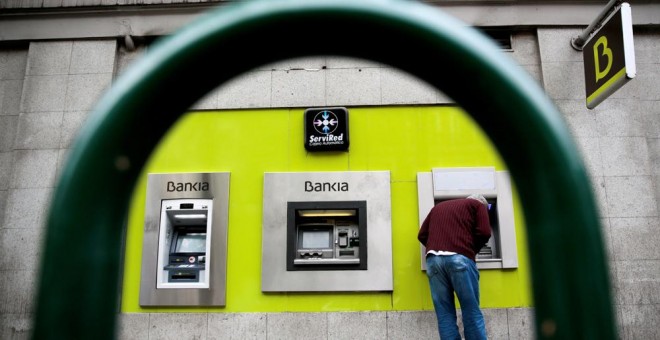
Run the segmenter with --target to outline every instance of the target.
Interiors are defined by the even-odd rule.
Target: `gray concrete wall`
[[[0,118],[0,220],[0,339],[22,338],[30,327],[29,317],[34,311],[36,276],[44,231],[44,220],[59,168],[74,136],[98,97],[111,83],[115,68],[116,42],[112,40],[94,41],[32,42],[27,49],[0,49],[0,101],[2,108]]]
[[[186,4],[217,2],[223,2],[228,0],[0,0],[0,8],[9,8],[13,9],[30,8],[50,8],[73,7],[107,6],[118,6],[127,5],[125,6],[137,5]]]
[[[217,339],[325,339],[331,340],[348,339],[372,340],[393,339],[438,339],[436,316],[432,311],[401,311],[403,312],[289,313],[220,313],[168,314],[162,313],[140,314],[124,314],[119,317],[118,339]],[[534,337],[530,322],[533,314],[530,308],[511,308],[509,309],[485,309],[486,327],[490,339],[530,339]],[[459,314],[459,324],[462,329],[461,319]]]
[[[561,109],[586,161],[600,208],[610,261],[618,322],[622,339],[659,339],[660,305],[660,225],[660,120],[659,63],[660,31],[636,31],[636,50],[638,58],[638,77],[593,111],[585,109],[581,54],[569,48],[569,39],[580,31],[572,29],[544,28],[514,36],[512,52],[506,52],[535,77]],[[0,48],[0,275],[0,339],[26,338],[31,326],[30,317],[34,310],[34,286],[45,214],[58,172],[72,139],[98,97],[141,51],[127,52],[112,40],[32,42],[27,47]],[[254,70],[214,91],[195,105],[195,109],[301,107],[327,105],[383,105],[451,103],[450,99],[409,75],[377,63],[328,57],[299,59],[267,65]],[[296,338],[302,324],[308,324],[318,339],[346,339],[357,333],[366,338],[436,338],[434,315],[428,311],[406,312],[312,313],[262,313],[246,314],[212,313],[175,314],[161,313],[120,315],[119,332],[122,339],[167,338],[188,338],[185,333],[203,339],[238,338],[240,333],[248,334],[239,338]],[[492,339],[530,339],[533,310],[524,308],[485,309],[489,332]],[[347,321],[351,326],[345,330],[334,326]]]
[[[192,108],[198,109],[237,108],[272,108],[285,107],[387,105],[443,104],[453,103],[446,95],[422,81],[404,72],[379,63],[357,59],[330,57],[315,57],[290,60],[262,66],[237,79],[233,80],[210,93]],[[513,50],[502,52],[514,59],[536,79],[541,82],[541,70],[535,34],[531,32],[521,32],[512,39]]]
[[[660,84],[660,30],[635,30],[635,50],[637,61],[637,77],[593,110],[587,110],[584,105],[583,65],[581,53],[573,50],[566,42],[581,31],[572,29],[539,29],[538,33],[544,86],[549,95],[561,109],[584,156],[598,200],[607,244],[621,337],[627,339],[660,339],[660,246],[660,180],[660,92],[658,88]]]

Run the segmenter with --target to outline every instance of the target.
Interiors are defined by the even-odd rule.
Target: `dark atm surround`
[[[368,252],[367,247],[367,206],[366,201],[317,201],[315,202],[287,202],[287,271],[317,271],[340,270],[367,270],[367,256]],[[298,246],[298,226],[301,222],[302,218],[298,216],[297,212],[301,210],[356,210],[359,236],[359,264],[334,264],[304,265],[295,265],[294,262]]]

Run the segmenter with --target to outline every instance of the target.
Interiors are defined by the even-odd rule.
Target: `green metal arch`
[[[537,333],[540,338],[613,339],[616,335],[610,299],[608,274],[596,207],[584,166],[558,111],[535,82],[528,75],[499,52],[497,47],[474,30],[431,7],[404,0],[356,1],[352,0],[278,1],[264,0],[225,6],[201,18],[174,35],[160,42],[122,76],[101,100],[76,141],[53,198],[48,224],[35,322],[34,338],[96,338],[113,336],[116,314],[122,228],[125,223],[129,199],[137,178],[148,157],[166,131],[195,101],[220,84],[262,64],[288,58],[312,55],[343,55],[380,61],[406,71],[440,89],[462,106],[488,134],[508,165],[520,194],[527,224]]]

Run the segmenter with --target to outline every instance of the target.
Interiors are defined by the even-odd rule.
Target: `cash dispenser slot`
[[[367,270],[366,227],[366,201],[344,202],[330,202],[288,202],[288,232],[287,271],[306,270]]]

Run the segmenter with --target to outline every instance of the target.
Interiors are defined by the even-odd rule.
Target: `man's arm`
[[[422,224],[422,225],[418,233],[418,239],[425,247],[428,240],[429,232],[429,227],[430,213],[429,213]]]

